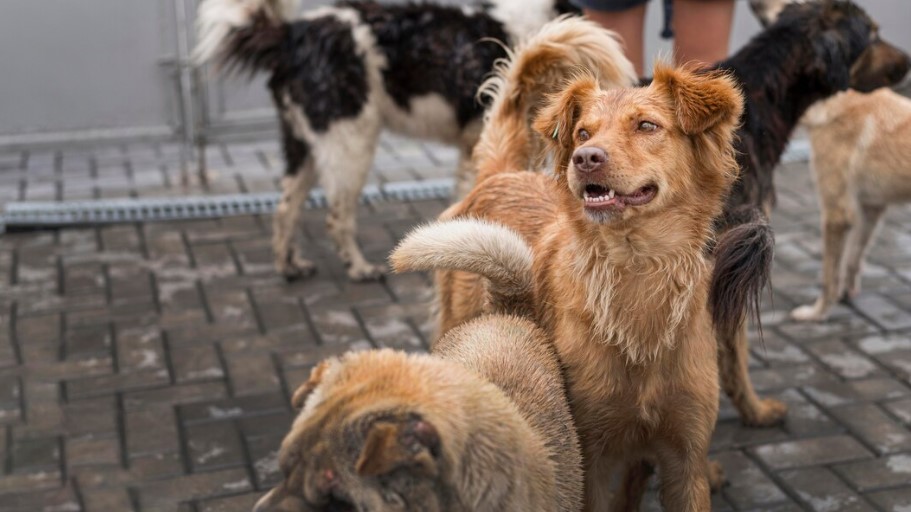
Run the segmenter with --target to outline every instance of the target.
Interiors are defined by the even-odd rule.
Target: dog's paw
[[[819,322],[826,319],[826,315],[818,303],[800,306],[792,310],[790,314],[791,318],[797,321],[806,322]]]
[[[768,398],[760,400],[755,410],[751,414],[743,415],[742,421],[746,426],[757,427],[771,427],[780,424],[784,419],[787,413],[788,408],[785,403],[775,399]]]
[[[708,474],[709,484],[712,492],[718,492],[725,486],[727,482],[721,463],[714,460],[708,460]]]
[[[316,266],[312,261],[295,257],[284,260],[276,265],[278,271],[286,281],[291,282],[309,277],[316,273]]]
[[[375,281],[383,279],[388,270],[385,265],[377,264],[365,264],[356,266],[352,265],[347,272],[349,279],[354,282],[364,282]]]

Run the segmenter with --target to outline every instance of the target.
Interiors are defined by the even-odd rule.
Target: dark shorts
[[[589,9],[601,11],[622,11],[648,2],[650,0],[570,0],[571,3],[577,7],[584,9]]]

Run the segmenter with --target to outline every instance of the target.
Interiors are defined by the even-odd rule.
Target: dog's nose
[[[572,157],[572,161],[576,169],[583,172],[592,172],[601,168],[608,160],[608,155],[604,150],[596,147],[584,147],[575,150]]]

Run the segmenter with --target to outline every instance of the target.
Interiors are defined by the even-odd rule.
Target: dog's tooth
[[[615,192],[613,189],[609,189],[608,196],[607,196],[609,199],[613,199],[615,196]]]

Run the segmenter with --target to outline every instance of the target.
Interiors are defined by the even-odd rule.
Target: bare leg
[[[701,66],[711,65],[727,57],[735,4],[733,0],[674,0],[673,24],[675,33],[675,59],[678,64],[694,62]]]
[[[643,36],[646,4],[639,5],[622,11],[603,11],[587,9],[583,11],[587,17],[606,28],[614,31],[621,37],[627,58],[632,62],[638,75],[643,77],[644,59],[644,47]]]
[[[722,388],[740,414],[741,420],[745,425],[761,427],[772,426],[780,422],[786,413],[787,407],[784,403],[773,399],[760,399],[753,388],[749,375],[748,366],[748,341],[746,323],[738,331],[735,340],[727,340],[719,339],[719,366]]]
[[[860,290],[861,272],[866,253],[873,236],[886,209],[886,205],[861,205],[861,217],[849,240],[848,246],[846,250],[846,260],[845,272],[841,291],[844,297],[851,298],[857,295]]]

